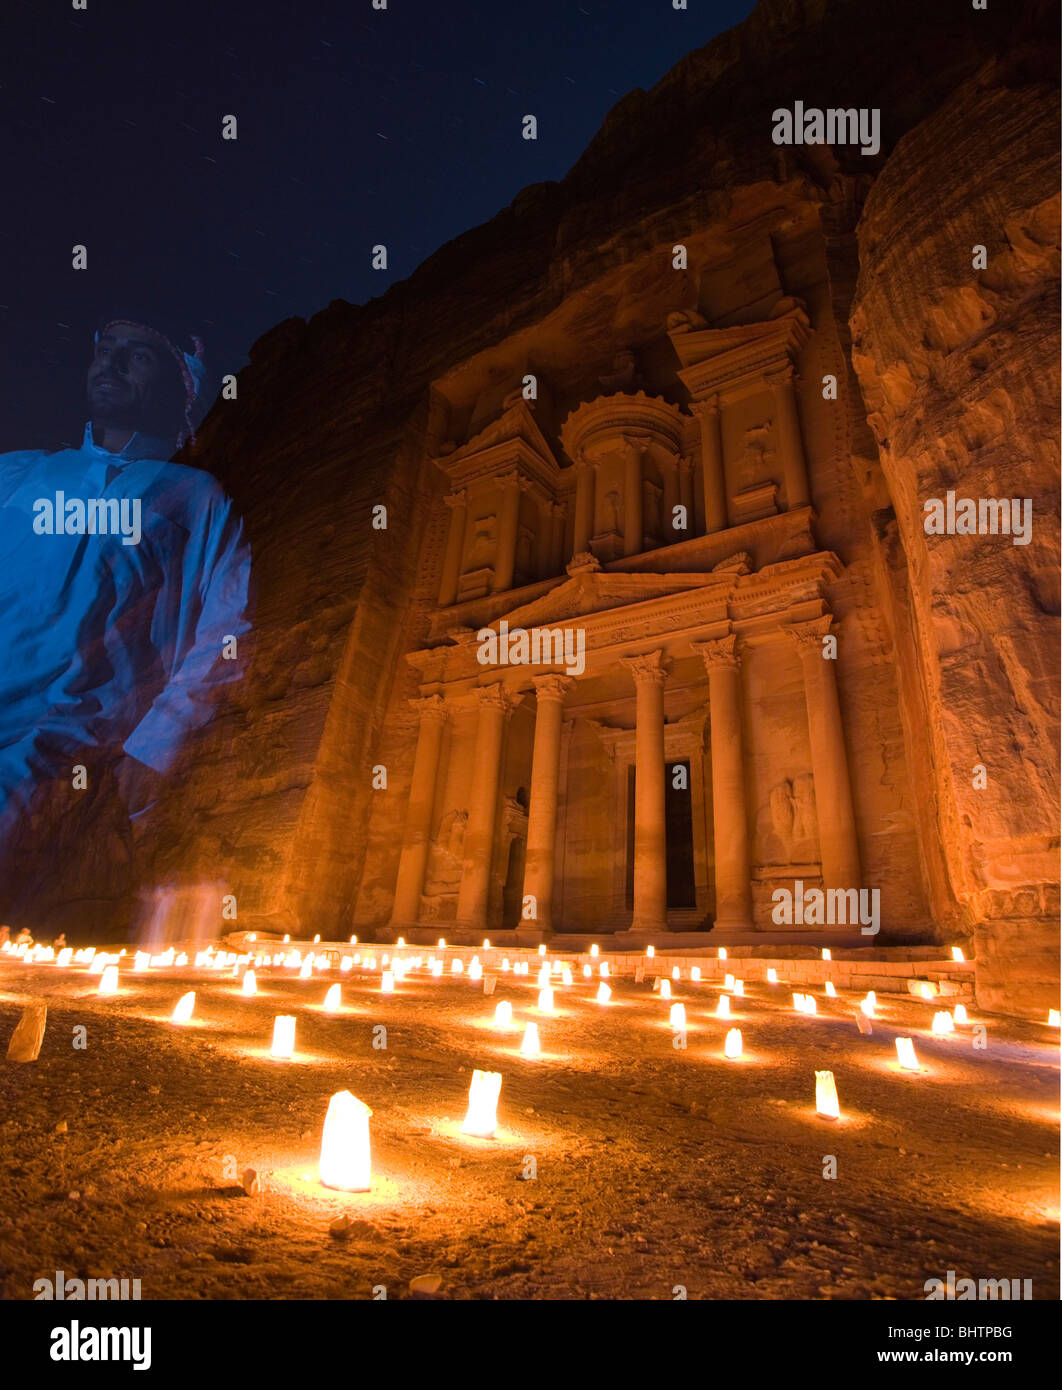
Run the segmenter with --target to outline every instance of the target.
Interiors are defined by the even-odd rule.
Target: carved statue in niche
[[[460,884],[463,862],[463,845],[468,815],[467,811],[454,809],[444,816],[431,852],[425,887],[425,895],[439,895],[456,891]]]
[[[473,524],[473,539],[468,558],[467,568],[474,570],[490,564],[493,556],[496,516],[490,515],[476,520]]]
[[[772,421],[768,419],[762,423],[754,426],[745,431],[742,464],[745,476],[750,481],[760,481],[766,478],[769,471],[768,463],[776,457],[774,451],[767,448],[768,437],[772,427]]]
[[[604,501],[604,507],[605,531],[617,534],[621,532],[622,498],[618,490],[612,489],[606,495]]]
[[[766,859],[770,862],[786,865],[815,863],[818,857],[813,780],[811,774],[802,774],[792,779],[786,779],[770,790],[766,815],[770,825],[761,827]]]

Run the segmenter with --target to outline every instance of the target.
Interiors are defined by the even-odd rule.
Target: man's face
[[[117,325],[99,337],[87,376],[88,399],[94,422],[137,429],[158,424],[167,406],[172,407],[175,368],[163,349],[138,336],[133,328]]]

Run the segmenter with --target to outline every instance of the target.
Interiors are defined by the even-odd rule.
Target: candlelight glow
[[[340,964],[340,970],[344,973],[349,972],[353,967],[353,961],[351,957],[347,956],[342,956]]]
[[[740,997],[744,996],[744,980],[739,978],[734,980],[732,991],[733,994]]]
[[[670,981],[666,978],[661,978],[659,982],[659,990],[661,999],[671,999],[671,988]]]
[[[462,1128],[463,1133],[483,1138],[493,1137],[497,1126],[496,1111],[502,1079],[501,1073],[474,1070],[469,1091],[468,1109]]]
[[[241,987],[243,996],[253,996],[257,994],[256,977],[255,970],[249,968],[244,973]]]
[[[195,991],[190,991],[179,998],[172,1015],[172,1021],[176,1023],[187,1023],[193,1015],[196,996]]]
[[[503,972],[509,971],[511,967],[509,961],[507,957],[503,957],[501,968]]]
[[[860,1009],[865,1016],[871,1019],[875,1017],[875,1003],[873,1002],[870,993],[860,1003]]]
[[[681,980],[681,973],[679,967],[675,966],[672,970],[671,976],[672,980],[677,981]]]
[[[800,1012],[804,1012],[804,1004],[805,996],[801,993],[792,993],[792,1006],[795,1011]]]
[[[778,982],[777,968],[772,967],[767,969],[766,977],[769,984],[777,984]]]
[[[611,988],[603,981],[599,984],[596,996],[596,1001],[600,1004],[607,1004],[611,997]]]
[[[655,957],[655,947],[650,944],[646,950],[646,956],[651,959]]]
[[[1058,1009],[1050,1009],[1048,1016],[1048,1026],[1054,1027],[1058,1027],[1062,1026],[1062,1018]]]
[[[397,937],[396,946],[399,948],[405,948],[406,943],[404,937]]]
[[[302,961],[299,968],[299,978],[305,979],[310,977],[313,969],[313,955],[309,953]]]
[[[965,962],[965,956],[961,947],[951,947],[952,960],[955,962]]]
[[[548,984],[539,990],[537,1005],[539,1012],[546,1014],[552,1014],[554,1010],[554,993],[552,988]]]
[[[346,1090],[332,1095],[324,1123],[319,1164],[319,1176],[323,1186],[344,1191],[369,1191],[371,1186],[371,1157],[369,1127],[370,1108]]]
[[[561,973],[561,978],[563,986],[571,986],[573,982],[572,970],[568,966],[563,966]]]
[[[718,948],[717,958],[720,960],[727,960],[727,951],[725,947]]]
[[[137,973],[142,973],[148,971],[150,964],[150,953],[139,951],[135,953],[133,969]]]
[[[439,938],[437,942],[437,948],[441,950],[446,948],[446,942],[444,938]]]
[[[550,984],[550,972],[549,967],[544,965],[538,972],[537,977],[537,988],[542,989]]]
[[[733,988],[735,976],[731,973],[726,973],[724,980],[724,990],[730,991]]]
[[[72,959],[73,953],[73,948],[65,947],[60,950],[56,959],[56,964],[60,967],[65,967],[69,965]]]
[[[592,968],[588,963],[583,965],[582,972],[584,978],[592,978]]]
[[[546,952],[546,948],[545,944],[540,944],[538,947],[538,952],[539,956],[545,956]]]
[[[118,967],[113,964],[108,964],[103,968],[97,992],[102,995],[110,995],[118,993]]]
[[[605,961],[601,963],[599,970],[599,974],[601,978],[606,979],[610,977],[610,969],[608,961]]]
[[[742,1054],[742,1038],[741,1031],[736,1028],[728,1030],[725,1038],[724,1053],[727,1058],[733,1059],[740,1058]]]
[[[834,1075],[832,1071],[816,1071],[816,1108],[819,1115],[829,1118],[839,1118],[839,1103]]]
[[[494,1020],[495,1026],[502,1028],[506,1028],[510,1027],[512,1023],[513,1011],[511,1002],[503,1000],[498,1002],[495,1009]]]
[[[702,977],[701,967],[697,966],[693,966],[691,969],[691,980],[698,983]]]
[[[536,1057],[540,1055],[540,1047],[537,1023],[533,1022],[527,1022],[520,1050],[522,1055],[530,1057]]]
[[[825,982],[825,993],[827,997],[836,997],[836,990],[834,984],[830,979]]]
[[[923,982],[919,986],[919,992],[921,997],[925,1000],[932,1000],[935,996],[935,990],[931,983]]]
[[[387,970],[383,970],[381,977],[381,992],[386,993],[394,992],[395,980],[393,971]]]
[[[357,944],[357,935],[351,935],[349,939],[349,944]]]
[[[684,1004],[680,1002],[672,1003],[669,1013],[669,1023],[672,1028],[682,1030],[686,1028],[686,1014]]]
[[[321,938],[320,934],[316,934],[313,938],[313,943],[316,944],[320,942]]]
[[[822,948],[821,955],[822,960],[827,961],[831,960],[832,956],[830,948]]]
[[[456,957],[452,960],[451,973],[456,975],[464,972],[464,964],[462,958]]]
[[[294,1016],[275,1016],[271,1054],[276,1059],[291,1059],[294,1049],[296,1020]]]
[[[468,976],[470,980],[477,981],[482,978],[482,968],[480,963],[478,957],[474,957],[470,964],[468,972]]]
[[[722,994],[717,1002],[716,1016],[722,1018],[730,1016],[730,999],[728,995]]]
[[[599,947],[597,943],[593,943],[590,947],[590,956],[599,956]]]
[[[487,950],[491,949],[491,945],[490,940],[485,938],[480,949]]]
[[[323,1003],[324,1010],[329,1011],[337,1011],[341,1006],[341,987],[338,983],[330,986],[327,991]]]
[[[895,1042],[898,1060],[902,1068],[909,1070],[918,1070],[919,1064],[915,1052],[912,1039],[908,1037],[897,1037]]]
[[[431,963],[431,974],[435,977],[441,977],[443,970],[443,964],[441,960],[433,960]]]
[[[953,1013],[953,1019],[956,1024],[967,1024],[969,1020],[966,1007],[963,1003],[957,1003],[954,1008]]]
[[[938,1011],[934,1013],[931,1030],[933,1034],[941,1036],[948,1035],[954,1032],[954,1023],[950,1012],[946,1011]]]

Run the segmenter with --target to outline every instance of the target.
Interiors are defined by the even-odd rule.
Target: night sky
[[[489,219],[529,183],[563,178],[621,97],[634,87],[650,88],[684,55],[746,17],[754,0],[690,0],[687,12],[673,10],[671,0],[391,0],[385,12],[365,0],[90,0],[82,11],[65,0],[4,0],[0,28],[4,211],[0,224],[0,362],[4,382],[0,450],[80,443],[85,375],[96,318],[114,304],[154,305],[203,337],[213,375],[239,370],[254,339],[290,315],[308,317],[336,298],[359,303],[381,294],[448,240]],[[380,241],[390,250],[387,272],[371,270],[370,247]],[[538,118],[538,142],[521,139],[521,118],[530,112]],[[88,270],[72,270],[72,246],[88,247]],[[221,139],[222,117],[237,116],[238,140]]]

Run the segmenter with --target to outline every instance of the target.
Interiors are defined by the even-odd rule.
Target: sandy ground
[[[0,1064],[0,1288],[6,1299],[29,1299],[40,1276],[140,1278],[143,1299],[408,1297],[414,1276],[440,1274],[440,1299],[674,1299],[680,1285],[691,1299],[922,1299],[931,1276],[1032,1278],[1034,1298],[1058,1298],[1058,1030],[970,1013],[987,1031],[987,1048],[975,1049],[973,1025],[948,1041],[929,1037],[932,1004],[884,996],[872,1037],[859,1035],[852,1016],[858,996],[819,997],[816,1019],[793,1013],[789,988],[753,984],[729,1024],[714,1017],[718,986],[683,982],[674,989],[690,1015],[685,1049],[675,1048],[665,1005],[646,984],[614,979],[614,1003],[601,1008],[578,970],[571,989],[557,988],[557,1017],[537,1015],[535,980],[502,975],[492,999],[465,978],[413,976],[387,997],[374,976],[259,971],[259,996],[246,1000],[231,979],[195,970],[123,974],[120,995],[102,999],[86,969],[0,963],[0,1043],[5,1047],[26,995],[46,998],[50,1015],[39,1061]],[[373,1187],[369,1194],[330,1193],[315,1179],[320,1133],[330,1094],[345,1087],[372,1107]],[[498,1136],[480,1141],[460,1134],[472,1068],[503,1072]],[[539,1020],[544,1056],[528,1061],[518,1055],[519,1032],[493,1028],[494,1003],[509,998],[518,1021]],[[297,1014],[297,1057],[282,1063],[267,1055],[275,1013]],[[834,1070],[843,1113],[839,1122],[815,1115],[815,1069]],[[896,1033],[912,1035],[923,1069],[902,1073],[894,1059]],[[167,1021],[177,997],[197,989],[197,1021],[183,1028]],[[330,982],[343,981],[344,1012],[331,1017],[318,1007]],[[728,1062],[721,1050],[728,1026],[742,1028],[746,1057]],[[248,1166],[262,1174],[263,1193],[246,1195],[237,1177]],[[345,1212],[356,1219],[345,1239],[330,1234],[330,1222]],[[373,1048],[375,1024],[386,1026],[386,1049]],[[824,1178],[824,1156],[836,1156],[836,1179]],[[76,1026],[84,1024],[87,1047],[73,1047]]]

